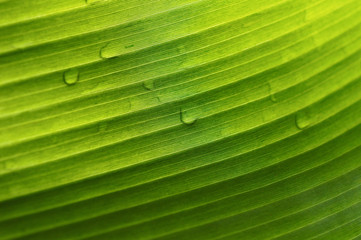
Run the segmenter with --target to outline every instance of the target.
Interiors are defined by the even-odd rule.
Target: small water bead
[[[79,80],[79,71],[76,69],[70,69],[66,71],[65,71],[63,75],[63,79],[65,84],[69,85],[73,85],[77,83],[76,82]]]
[[[197,119],[196,117],[190,115],[189,112],[185,111],[181,109],[180,110],[180,118],[181,122],[185,124],[186,125],[192,125],[196,123]]]
[[[296,114],[295,121],[296,127],[301,130],[302,130],[310,126],[311,122],[311,118],[308,112],[306,111],[301,111]]]
[[[127,104],[126,104],[128,112],[129,111],[133,109],[133,105],[130,99],[127,99]]]
[[[123,54],[125,54],[131,52],[133,47],[134,47],[134,44],[125,45],[125,46],[116,42],[110,42],[101,47],[99,53],[99,57],[102,59],[107,59],[116,58]]]
[[[151,91],[155,89],[154,81],[152,80],[148,80],[143,82],[143,87],[147,90]]]
[[[273,90],[272,86],[270,82],[268,82],[268,88],[270,100],[273,102],[277,102],[277,99],[273,91]]]
[[[113,52],[109,46],[110,43],[105,44],[102,48],[101,46],[99,53],[99,57],[102,59],[107,59],[116,57],[114,52]]]
[[[276,101],[277,103],[277,100],[275,96],[275,94],[271,93],[270,96],[271,101],[275,103]]]

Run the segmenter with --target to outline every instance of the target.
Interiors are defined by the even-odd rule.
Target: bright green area
[[[66,240],[71,239],[185,239],[250,239],[296,239],[361,239],[361,2],[357,0],[74,0],[0,0],[0,239]]]

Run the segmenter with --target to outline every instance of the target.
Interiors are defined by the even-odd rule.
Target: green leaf
[[[359,0],[80,0],[0,0],[0,239],[66,240],[71,239],[208,239],[276,239],[280,240],[315,239],[361,239],[361,4]]]

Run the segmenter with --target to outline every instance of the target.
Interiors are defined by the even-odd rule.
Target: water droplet
[[[70,69],[66,71],[65,71],[63,75],[63,79],[65,83],[65,84],[70,85],[74,85],[79,79],[79,71],[76,69]]]
[[[102,59],[106,59],[113,58],[115,57],[115,55],[109,47],[109,44],[111,43],[109,43],[105,44],[102,48],[101,46],[99,53],[99,57]]]
[[[102,60],[103,59],[117,58],[122,55],[134,51],[133,48],[136,45],[132,44],[124,45],[124,43],[121,43],[117,41],[112,41],[114,42],[109,42],[100,48],[99,52],[99,56]]]
[[[311,123],[311,119],[309,113],[305,111],[301,111],[297,113],[296,116],[295,120],[296,126],[298,129],[302,130],[308,127]]]
[[[150,91],[155,89],[154,81],[152,80],[148,80],[143,82],[143,86],[146,90],[150,90]]]
[[[270,94],[270,98],[272,102],[277,102],[277,100],[274,94]]]
[[[268,82],[268,86],[269,96],[272,102],[277,102],[277,99],[273,91],[272,86],[270,82]]]
[[[99,57],[102,59],[108,59],[117,58],[120,54],[121,56],[121,52],[119,52],[119,50],[116,45],[109,43],[108,43],[101,47],[99,53]]]
[[[190,116],[190,114],[188,112],[181,109],[180,110],[180,118],[181,122],[187,125],[192,125],[196,123],[197,120],[198,119],[192,116]]]

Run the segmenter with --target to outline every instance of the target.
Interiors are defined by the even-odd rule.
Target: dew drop
[[[76,69],[70,69],[66,71],[65,71],[63,75],[63,79],[65,83],[65,84],[70,85],[74,85],[79,79],[79,71]]]
[[[154,81],[152,80],[148,80],[143,82],[143,86],[146,90],[150,90],[151,91],[155,89]]]
[[[270,82],[268,82],[268,88],[270,100],[273,102],[277,102],[277,99],[273,91],[272,86]]]
[[[100,48],[99,55],[101,59],[107,59],[115,57],[114,53],[112,53],[111,49],[109,47],[109,43],[106,44],[102,47]]]
[[[184,110],[180,109],[180,118],[181,122],[187,125],[192,125],[196,123],[197,119],[197,118],[190,116],[188,112],[186,111],[182,111]]]
[[[301,111],[297,113],[296,116],[295,120],[296,126],[298,129],[302,130],[308,127],[311,123],[311,119],[309,114],[305,111]]]
[[[117,47],[117,46],[109,42],[102,47],[100,49],[99,53],[99,57],[102,59],[106,59],[117,58],[121,53]]]
[[[274,94],[270,94],[270,98],[272,102],[277,102],[277,100]]]
[[[134,47],[134,44],[125,45],[117,43],[118,42],[108,42],[108,43],[101,47],[99,51],[99,57],[102,59],[106,59],[117,58],[121,55],[131,52],[133,47]]]
[[[134,44],[129,44],[131,45],[126,45],[125,48],[128,49],[126,48],[130,48],[134,47]]]

